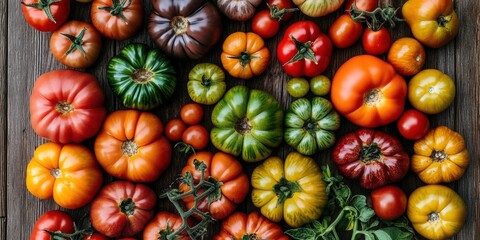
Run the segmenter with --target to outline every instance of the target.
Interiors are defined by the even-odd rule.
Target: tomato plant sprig
[[[391,6],[378,7],[372,11],[359,10],[354,3],[349,13],[353,20],[357,22],[364,22],[367,24],[368,28],[374,31],[378,31],[384,26],[391,28],[395,27],[396,22],[404,21],[404,19],[399,19],[396,15],[399,8],[395,8]]]
[[[410,226],[406,217],[402,217],[395,221],[382,221],[377,218],[373,209],[367,205],[367,198],[363,195],[352,195],[351,189],[344,183],[342,176],[333,176],[328,165],[322,167],[323,179],[327,184],[326,191],[329,195],[329,199],[325,212],[322,219],[313,221],[304,227],[287,230],[285,233],[294,239],[311,240],[340,240],[337,230],[344,231],[352,231],[351,240],[359,239],[362,234],[365,240],[377,240],[375,239],[388,240],[394,239],[401,240],[414,239],[414,231]]]

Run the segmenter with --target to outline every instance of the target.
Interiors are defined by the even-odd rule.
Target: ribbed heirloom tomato
[[[92,2],[90,14],[92,23],[101,34],[111,39],[120,40],[124,40],[131,37],[141,29],[144,15],[143,2],[142,0],[95,0]]]
[[[166,239],[171,234],[176,231],[182,227],[182,218],[175,214],[167,212],[159,212],[145,227],[142,235],[144,240],[151,240]],[[175,240],[189,240],[191,239],[186,231],[182,231],[182,232],[176,236]]]
[[[63,233],[70,234],[75,232],[74,226],[74,222],[71,216],[67,213],[62,211],[56,210],[50,210],[41,215],[36,221],[33,227],[33,229],[29,239],[32,240],[51,240],[52,236],[47,231],[55,232],[59,232]]]

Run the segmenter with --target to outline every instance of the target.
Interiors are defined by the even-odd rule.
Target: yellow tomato
[[[435,184],[445,182],[451,182],[459,179],[464,173],[469,162],[467,149],[465,148],[464,139],[460,134],[444,126],[440,126],[434,129],[421,139],[415,142],[414,147],[415,154],[412,157],[411,165],[412,169],[419,177],[422,181],[428,184]]]
[[[254,169],[252,176],[252,200],[254,205],[260,208],[262,215],[275,222],[280,222],[283,218],[287,224],[293,227],[298,227],[320,217],[324,207],[328,200],[328,196],[325,189],[326,185],[322,179],[321,171],[319,167],[313,159],[292,151],[286,158],[285,163],[278,157],[270,157],[261,165]]]
[[[449,238],[457,234],[463,227],[466,215],[466,207],[464,202],[460,196],[451,189],[442,185],[426,185],[415,190],[410,196],[408,200],[407,215],[415,230],[421,235],[426,238],[436,240]]]
[[[408,98],[413,107],[422,112],[429,114],[436,114],[443,111],[453,102],[455,95],[455,85],[453,81],[449,76],[438,70],[434,69],[427,69],[420,72],[413,77],[408,84]]]

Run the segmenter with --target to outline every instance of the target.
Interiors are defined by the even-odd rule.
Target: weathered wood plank
[[[2,217],[0,217],[0,239],[6,239],[6,218]]]
[[[6,217],[6,197],[7,193],[6,186],[6,176],[7,154],[6,150],[7,144],[6,140],[7,134],[7,123],[6,119],[7,113],[7,68],[6,70],[7,62],[7,37],[2,37],[0,40],[0,144],[1,148],[0,153],[0,217]],[[0,36],[6,36],[7,34],[7,1],[0,1]],[[0,233],[0,237],[2,236]]]

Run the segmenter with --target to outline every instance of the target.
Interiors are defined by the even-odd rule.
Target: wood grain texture
[[[8,36],[0,40],[0,105],[0,132],[0,146],[4,146],[0,156],[0,239],[28,239],[32,227],[36,219],[47,210],[60,209],[52,200],[40,200],[31,195],[25,187],[25,175],[26,167],[36,147],[47,141],[37,136],[31,128],[28,109],[30,95],[36,78],[45,72],[67,68],[55,60],[48,48],[50,33],[37,32],[24,21],[18,0],[0,1],[0,34]],[[471,163],[464,177],[456,183],[448,184],[464,198],[470,212],[465,227],[454,239],[459,240],[475,239],[479,228],[480,210],[477,202],[480,197],[480,167],[477,162],[480,158],[480,125],[478,121],[480,117],[480,73],[478,69],[480,62],[479,50],[480,34],[480,3],[474,0],[454,1],[462,26],[456,39],[443,48],[437,49],[427,49],[427,60],[425,68],[437,68],[453,77],[456,83],[457,95],[454,104],[442,113],[430,116],[432,126],[447,125],[463,135],[470,153]],[[171,100],[153,111],[164,123],[175,117],[179,117],[179,110],[182,105],[191,101],[187,94],[186,85],[189,71],[198,63],[211,62],[221,66],[220,57],[223,40],[231,33],[237,31],[251,31],[250,23],[231,22],[223,15],[223,33],[219,42],[209,54],[200,60],[190,61],[173,60],[178,72],[178,86]],[[274,38],[264,41],[271,52],[271,60],[266,72],[259,76],[249,80],[240,80],[227,76],[227,86],[243,85],[267,91],[277,98],[286,111],[293,99],[286,93],[286,84],[289,78],[283,71],[276,57],[276,47],[286,29],[287,25],[306,17],[297,13],[280,31]],[[125,41],[113,41],[104,38],[102,53],[94,66],[83,70],[96,76],[106,95],[106,105],[109,112],[120,109],[125,109],[113,94],[108,85],[105,72],[107,61],[130,42],[139,42],[155,47],[146,30],[146,24],[151,7],[149,0],[145,2],[144,28],[133,38]],[[175,152],[170,168],[155,182],[148,184],[158,193],[177,177],[183,166],[185,157]],[[330,65],[324,74],[332,78],[339,66],[352,56],[364,53],[359,41],[350,49],[336,49]],[[70,18],[89,22],[90,4],[82,4],[72,1],[72,9]],[[424,185],[412,172],[400,184],[409,195],[417,186]],[[338,11],[322,18],[311,19],[318,23],[323,32],[327,32],[329,25],[342,13]],[[407,24],[401,23],[392,32],[392,40],[404,36],[412,36]],[[326,151],[313,156],[319,164],[331,164],[331,151]],[[342,127],[336,135],[339,136],[358,128],[342,117]],[[238,207],[238,211],[249,212],[255,209],[248,195],[246,201]],[[205,115],[202,124],[211,129],[210,115],[214,106],[204,107]],[[156,210],[174,211],[174,208],[167,200],[160,200]],[[292,150],[284,142],[273,154],[283,157]],[[77,210],[69,212],[77,219],[88,213],[89,205]],[[347,181],[356,193],[369,193],[353,181]],[[398,134],[395,124],[380,128],[392,134]],[[245,172],[249,175],[259,163],[250,164],[244,163]],[[411,140],[402,142],[409,154],[413,152]],[[218,231],[219,224],[215,224],[210,232],[209,239]],[[93,150],[93,139],[85,142],[86,146]],[[106,177],[104,183],[112,181],[113,177]],[[215,152],[214,147],[210,144],[207,149]],[[399,6],[401,1],[390,1]]]

